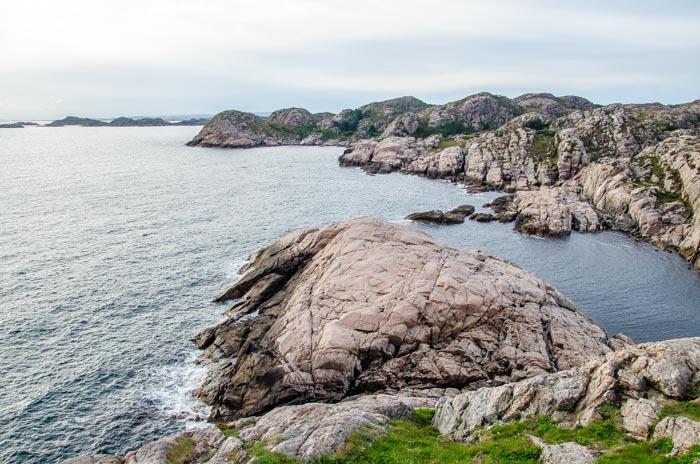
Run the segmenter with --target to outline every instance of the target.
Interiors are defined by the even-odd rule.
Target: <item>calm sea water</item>
[[[245,150],[200,149],[183,146],[199,129],[191,127],[143,128],[66,128],[0,129],[0,463],[51,463],[84,452],[121,453],[160,436],[183,428],[208,411],[187,394],[203,375],[193,362],[195,352],[188,338],[220,318],[225,306],[210,303],[211,297],[229,283],[250,253],[295,228],[320,225],[362,215],[374,215],[400,222],[411,211],[487,203],[495,194],[469,195],[458,186],[404,175],[367,176],[357,169],[337,167],[338,148],[287,147]],[[458,226],[416,226],[454,247],[486,250],[514,261],[554,284],[611,334],[622,331],[640,341],[700,335],[700,279],[681,258],[615,233],[575,234],[565,239],[529,239],[513,232],[512,225],[467,223]]]

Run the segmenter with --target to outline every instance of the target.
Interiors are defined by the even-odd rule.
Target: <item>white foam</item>
[[[242,267],[250,262],[249,259],[235,258],[225,265],[224,271],[227,278],[231,279],[233,284],[240,279],[241,275],[239,271]]]
[[[170,418],[182,421],[187,428],[205,426],[211,408],[193,395],[193,390],[203,382],[207,372],[205,367],[195,362],[196,353],[194,353],[182,362],[163,367],[155,373],[156,386],[145,393],[154,404],[160,413]]]

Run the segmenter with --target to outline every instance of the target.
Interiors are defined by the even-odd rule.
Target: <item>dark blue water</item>
[[[287,147],[241,151],[184,147],[199,128],[172,127],[164,128],[38,128],[0,131],[0,463],[52,463],[85,451],[120,453],[192,423],[207,412],[187,394],[200,378],[189,337],[219,319],[224,307],[210,303],[210,298],[236,276],[236,271],[251,252],[297,227],[320,225],[360,215],[374,215],[397,221],[413,211],[437,208],[447,209],[463,203],[483,204],[495,194],[468,195],[456,185],[404,175],[366,176],[358,169],[338,168],[336,158],[342,149]],[[641,341],[700,334],[700,278],[678,257],[615,233],[575,234],[566,239],[548,240],[522,237],[503,224],[480,224],[469,221],[463,225],[439,227],[417,226],[454,247],[485,249],[534,271],[563,291],[611,334],[622,331]]]

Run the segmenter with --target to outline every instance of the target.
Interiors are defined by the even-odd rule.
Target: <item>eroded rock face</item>
[[[700,338],[688,338],[655,343],[633,345],[591,360],[582,366],[559,372],[540,375],[514,383],[464,392],[452,398],[443,398],[438,403],[434,423],[445,436],[461,440],[473,439],[479,428],[501,422],[505,422],[544,415],[549,416],[556,422],[568,425],[586,425],[600,417],[600,406],[610,403],[617,404],[625,402],[623,408],[627,429],[637,436],[648,435],[651,424],[645,417],[655,409],[652,402],[672,399],[679,400],[685,399],[690,385],[696,385],[700,380]]]
[[[459,251],[442,246],[420,231],[372,219],[358,219],[315,230],[296,231],[256,255],[240,280],[219,298],[238,298],[226,321],[204,332],[196,339],[210,365],[210,373],[197,395],[215,408],[214,417],[235,418],[263,412],[279,405],[306,401],[339,400],[350,394],[367,393],[384,389],[456,387],[503,383],[580,364],[589,355],[609,351],[603,331],[575,309],[571,302],[538,278],[506,262],[483,253]]]

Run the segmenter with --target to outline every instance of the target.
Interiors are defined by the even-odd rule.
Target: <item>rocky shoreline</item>
[[[472,453],[470,446],[486,446],[500,426],[524,427],[543,417],[561,434],[602,423],[611,424],[627,447],[651,440],[664,444],[667,456],[684,456],[699,450],[700,423],[694,416],[700,391],[700,337],[636,345],[623,334],[610,338],[552,286],[513,264],[480,251],[460,251],[442,245],[418,230],[371,218],[360,218],[316,229],[297,230],[256,253],[241,271],[241,278],[215,298],[219,301],[233,300],[224,321],[194,337],[210,373],[194,394],[213,407],[210,420],[219,424],[160,439],[120,457],[105,455],[82,456],[65,461],[70,464],[201,463],[253,462],[264,455],[264,462],[329,459],[342,463],[359,436],[367,443],[354,451],[360,453],[402,424],[411,424],[423,412],[430,411],[426,433],[432,431]],[[605,442],[578,443],[552,439],[538,427],[517,436],[527,442],[528,455],[541,462],[570,462],[570,455],[587,456],[585,463],[619,450],[605,447]],[[688,408],[691,417],[667,412],[678,405]]]
[[[312,114],[300,108],[279,110],[266,119],[247,113],[229,111],[219,114],[188,144],[192,146],[245,147],[299,144],[349,146],[339,159],[340,166],[358,166],[371,174],[399,172],[458,182],[473,190],[497,190],[513,194],[494,216],[504,222],[515,221],[515,229],[523,233],[544,236],[564,236],[575,230],[586,233],[606,229],[619,230],[647,240],[663,249],[679,253],[696,271],[700,270],[700,101],[670,106],[657,104],[597,106],[581,97],[556,97],[550,94],[527,94],[514,99],[481,93],[442,105],[429,105],[410,96],[371,104],[336,114]]]

